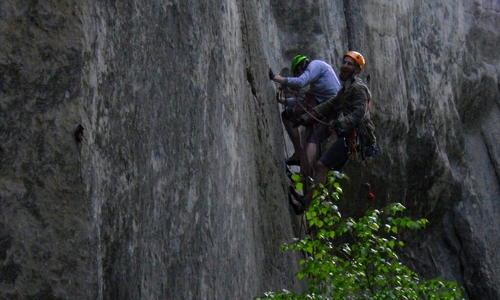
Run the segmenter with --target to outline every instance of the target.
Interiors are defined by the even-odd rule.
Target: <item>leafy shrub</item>
[[[301,270],[296,274],[299,279],[307,278],[308,282],[307,290],[300,295],[283,289],[281,293],[267,292],[264,297],[255,299],[424,299],[464,299],[457,283],[438,280],[423,280],[414,272],[400,262],[395,250],[405,244],[397,236],[399,231],[405,229],[415,230],[423,228],[429,222],[425,219],[415,220],[402,216],[405,207],[399,203],[391,204],[382,210],[372,209],[366,211],[364,216],[357,220],[342,217],[338,207],[334,203],[342,192],[338,179],[347,177],[339,172],[330,172],[326,186],[320,184],[317,188],[311,204],[304,215],[311,232],[303,238],[297,238],[290,244],[283,244],[283,250],[300,251],[306,257],[299,262]],[[299,179],[295,178],[297,188],[301,187]]]

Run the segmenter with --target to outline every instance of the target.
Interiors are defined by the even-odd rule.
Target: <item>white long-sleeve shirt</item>
[[[308,93],[312,94],[320,104],[321,103],[335,96],[341,87],[340,81],[338,79],[331,66],[326,62],[319,60],[312,60],[304,72],[298,77],[286,77],[284,85],[295,89],[299,89],[309,85]]]

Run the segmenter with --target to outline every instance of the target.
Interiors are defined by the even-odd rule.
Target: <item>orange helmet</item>
[[[365,65],[365,61],[363,56],[358,52],[354,51],[348,51],[344,56],[344,57],[347,56],[351,57],[360,67],[360,69],[363,69]]]

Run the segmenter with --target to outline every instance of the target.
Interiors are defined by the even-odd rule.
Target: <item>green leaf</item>
[[[313,234],[294,239],[290,245],[282,244],[282,250],[298,251],[306,256],[298,261],[300,270],[296,274],[298,279],[307,279],[307,289],[298,295],[283,289],[281,293],[265,292],[266,297],[257,299],[349,299],[354,297],[358,299],[446,299],[450,300],[463,299],[460,286],[455,282],[449,283],[438,279],[428,280],[421,280],[417,274],[401,263],[394,250],[395,246],[404,246],[404,242],[393,236],[403,230],[423,228],[429,222],[425,219],[413,220],[407,217],[400,217],[406,208],[399,203],[390,204],[382,210],[367,210],[362,218],[355,220],[351,217],[342,219],[339,209],[333,203],[331,199],[338,199],[340,188],[339,179],[349,179],[341,173],[329,171],[327,183],[313,188],[316,194],[305,215],[308,226],[314,227]],[[335,238],[342,237],[345,233],[350,233],[348,240],[335,241]],[[292,177],[297,185],[302,179],[297,175]],[[384,230],[378,231],[382,225]],[[382,217],[386,218],[384,223]]]
[[[294,182],[300,182],[301,178],[299,174],[296,173],[292,175],[291,178]]]

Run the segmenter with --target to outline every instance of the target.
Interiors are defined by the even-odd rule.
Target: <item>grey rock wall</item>
[[[91,226],[89,202],[82,179],[80,157],[73,135],[73,129],[82,117],[80,113],[83,70],[82,46],[80,14],[74,6],[56,1],[1,1],[0,7],[0,210],[0,299],[51,299],[90,298],[96,289],[90,279],[96,276],[93,260],[95,252],[90,245],[95,236]]]
[[[269,84],[262,75],[265,71],[257,20],[266,16],[250,3],[157,3],[122,3],[112,5],[108,3],[94,3],[82,9],[83,27],[86,37],[83,56],[89,58],[85,61],[82,98],[82,125],[89,129],[82,150],[83,179],[90,202],[97,241],[98,276],[99,298],[108,299],[243,299],[278,286],[294,285],[295,259],[280,251],[281,243],[293,237],[290,215],[283,194],[282,140],[276,103],[268,101],[273,92],[261,88]]]
[[[439,277],[463,283],[471,299],[499,299],[499,257],[494,245],[498,243],[498,205],[500,198],[498,159],[498,130],[500,95],[499,74],[500,67],[498,55],[493,54],[499,41],[500,5],[497,1],[459,1],[452,4],[441,1],[420,1],[392,5],[380,0],[369,5],[358,2],[359,15],[366,21],[356,23],[351,31],[363,36],[357,46],[367,55],[369,64],[365,72],[365,78],[370,78],[370,85],[375,101],[373,114],[383,153],[373,161],[369,171],[381,203],[402,202],[412,216],[428,218],[431,222],[428,232],[409,237],[409,250],[404,255],[407,262],[428,277]]]
[[[500,4],[496,1],[326,1],[295,2],[285,1],[17,1],[0,2],[0,299],[250,299],[268,290],[299,289],[305,284],[294,279],[298,257],[280,250],[281,244],[298,235],[300,222],[288,208],[283,159],[289,147],[282,130],[273,88],[266,75],[269,66],[286,74],[291,58],[298,53],[326,60],[337,70],[342,54],[350,48],[363,52],[368,64],[362,75],[373,93],[372,111],[381,150],[368,169],[353,161],[344,169],[351,178],[345,185],[346,194],[340,204],[345,214],[358,215],[366,209],[401,201],[411,216],[429,218],[429,229],[404,236],[408,246],[401,257],[423,276],[457,281],[465,286],[469,299],[499,299],[498,217],[500,199],[498,126],[500,118],[500,61],[496,50],[500,44]],[[361,184],[370,179],[377,199],[369,203]]]

